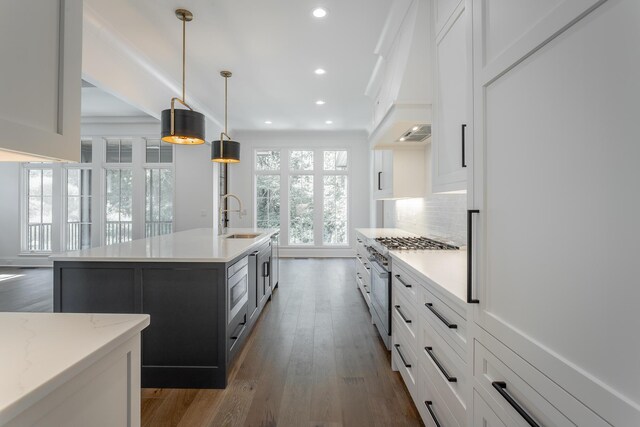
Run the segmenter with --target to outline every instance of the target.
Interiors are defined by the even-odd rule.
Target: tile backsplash
[[[466,194],[433,194],[429,198],[397,200],[384,202],[384,226],[399,228],[411,232],[440,240],[452,242],[457,245],[465,245],[467,237],[466,232],[466,220],[467,198]]]

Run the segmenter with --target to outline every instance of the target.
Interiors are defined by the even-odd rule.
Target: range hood
[[[430,41],[431,2],[424,0],[394,0],[391,9],[374,53],[379,56],[364,94],[373,100],[373,128],[370,134],[370,148],[375,149],[417,148],[430,143],[430,126],[432,122],[432,58]]]
[[[431,105],[418,105],[412,104],[408,105],[394,104],[389,110],[379,125],[370,136],[370,145],[372,149],[401,149],[422,147],[431,142]]]

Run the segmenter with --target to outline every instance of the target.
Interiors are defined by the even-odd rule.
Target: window
[[[85,249],[91,247],[91,227],[92,223],[91,212],[91,206],[92,200],[91,196],[92,174],[92,170],[84,168],[69,168],[66,172],[66,192],[67,196],[66,213],[66,250],[73,250]]]
[[[132,206],[133,178],[131,169],[106,169],[105,174],[106,187],[105,196],[105,242],[107,245],[115,243],[124,242],[132,240]]]
[[[289,218],[289,243],[295,245],[314,245],[314,206],[313,175],[290,175],[289,203],[290,207]]]
[[[173,148],[172,144],[163,141],[159,139],[146,139],[146,163],[173,163]]]
[[[330,176],[324,175],[323,180],[324,191],[323,198],[323,243],[336,245],[348,243],[348,238],[347,192],[347,175],[336,175]]]
[[[92,141],[90,140],[82,140],[81,143],[81,158],[80,162],[83,163],[92,163]]]
[[[256,226],[260,228],[280,228],[280,187],[281,183],[280,170],[281,164],[280,151],[276,150],[256,150]]]
[[[289,159],[290,170],[295,171],[308,171],[314,169],[314,152],[308,150],[300,151],[291,151]]]
[[[262,228],[280,228],[280,175],[258,175],[256,178],[257,198],[256,202],[257,208],[257,227]]]
[[[347,150],[300,149],[289,149],[259,149],[255,151],[256,219],[256,226],[260,228],[280,227],[286,239],[285,244],[296,246],[344,246],[349,244],[349,174]]]
[[[344,245],[348,244],[348,193],[347,159],[348,161],[347,151],[343,150],[323,151],[323,244],[328,245]]]
[[[173,229],[173,172],[171,169],[157,168],[148,168],[146,171],[145,186],[146,190],[145,213],[145,236],[147,237],[171,233]]]
[[[132,163],[132,141],[124,139],[106,139],[106,152],[105,159],[107,163]]]
[[[51,251],[51,239],[53,188],[53,169],[28,166],[26,170],[26,196],[27,204],[26,209],[27,225],[25,250],[32,252],[46,252]]]

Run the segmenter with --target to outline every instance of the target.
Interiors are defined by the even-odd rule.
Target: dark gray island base
[[[86,261],[54,259],[54,312],[75,313],[142,313],[151,315],[151,324],[142,334],[142,388],[226,388],[228,369],[256,322],[264,306],[271,298],[272,291],[277,285],[277,277],[272,277],[272,250],[277,250],[276,245],[266,240],[228,262],[190,262]]]

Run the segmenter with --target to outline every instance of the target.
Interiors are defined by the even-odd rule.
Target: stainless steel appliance
[[[391,320],[392,282],[391,275],[392,267],[391,258],[389,254],[389,250],[457,250],[459,247],[424,237],[386,237],[369,240],[368,250],[370,263],[372,267],[371,274],[371,296],[372,318],[387,349],[390,350]]]
[[[228,322],[231,322],[240,311],[245,308],[248,301],[249,279],[248,257],[245,257],[229,267],[227,271],[228,301]]]

